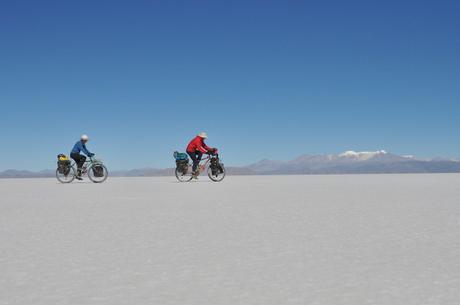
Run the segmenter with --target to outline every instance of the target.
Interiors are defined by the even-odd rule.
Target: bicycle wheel
[[[189,164],[189,166],[187,166],[187,170],[185,171],[181,169],[176,168],[175,171],[175,175],[178,181],[183,182],[188,182],[192,180],[192,168]]]
[[[88,177],[92,182],[97,183],[101,183],[105,181],[108,177],[108,171],[106,167],[102,164],[92,164],[87,173]]]
[[[222,171],[218,171],[214,173],[212,171],[211,167],[208,167],[207,174],[208,172],[208,176],[212,181],[216,182],[220,182],[224,179],[226,175],[226,171],[224,166],[221,164]]]
[[[59,182],[64,183],[70,183],[74,180],[76,175],[76,171],[74,167],[70,167],[66,173],[60,173],[58,168],[57,170],[56,168],[56,177]]]

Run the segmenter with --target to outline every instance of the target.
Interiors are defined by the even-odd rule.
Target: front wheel
[[[105,181],[108,177],[108,171],[106,167],[102,164],[93,164],[89,169],[87,175],[88,173],[88,177],[92,182],[97,183],[101,183]]]
[[[65,184],[70,183],[74,180],[76,175],[76,171],[74,167],[70,166],[72,167],[67,168],[64,172],[59,169],[56,170],[56,177],[58,181]]]
[[[222,164],[220,164],[220,169],[219,169],[213,173],[213,171],[210,166],[209,168],[208,166],[208,176],[212,181],[216,182],[220,182],[224,179],[226,175],[226,171],[224,165]]]
[[[193,177],[192,174],[191,166],[189,164],[186,169],[178,168],[176,168],[175,173],[175,175],[178,181],[183,182],[187,182],[191,181]]]

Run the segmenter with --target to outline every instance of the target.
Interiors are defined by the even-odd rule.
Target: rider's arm
[[[201,146],[202,150],[200,149],[203,153],[205,153],[209,152],[213,150],[213,148],[208,147],[204,142],[204,141],[200,144],[202,144]]]
[[[208,148],[207,150],[204,146],[201,146],[199,150],[203,153],[207,153],[208,152]]]
[[[208,148],[203,142],[198,145],[197,146],[197,150],[198,150],[202,153],[207,153],[208,149],[206,148]]]
[[[88,156],[94,155],[86,148],[86,145],[82,144],[82,151]]]

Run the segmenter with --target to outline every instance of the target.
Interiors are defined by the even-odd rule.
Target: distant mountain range
[[[11,170],[6,170],[2,172],[0,172],[0,178],[39,178],[54,177],[55,175],[55,171],[49,170],[44,170],[37,172],[30,171],[26,170],[17,170],[9,169]]]
[[[227,170],[230,175],[286,175],[309,174],[360,174],[383,173],[460,173],[460,159],[445,159],[441,158],[429,159],[419,159],[413,156],[402,156],[389,153],[382,151],[364,152],[347,151],[341,154],[333,155],[303,155],[293,160],[287,161],[268,160],[266,159],[250,165],[241,167],[227,167]],[[174,168],[161,169],[143,168],[124,171],[115,171],[110,173],[111,176],[118,177],[170,176],[174,174]],[[38,172],[34,172],[23,170],[7,170],[0,173],[0,178],[23,178],[54,177],[54,170],[45,170]]]
[[[449,173],[460,172],[460,163],[458,160],[440,159],[418,159],[413,156],[401,156],[388,153],[384,150],[372,152],[359,152],[349,151],[336,155],[303,155],[291,161],[281,161],[263,160],[246,167],[257,174],[265,175],[276,174],[358,174],[381,173]]]

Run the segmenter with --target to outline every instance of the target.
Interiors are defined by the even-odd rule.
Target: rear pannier
[[[174,153],[174,158],[177,160],[187,160],[188,162],[188,157],[187,153],[180,153],[176,151]]]
[[[185,174],[186,173],[187,173],[189,165],[189,159],[187,154],[185,153],[180,153],[176,151],[174,153],[174,157],[176,161],[176,168],[181,172]]]
[[[57,157],[58,159],[57,163],[58,169],[59,174],[65,175],[67,176],[70,172],[71,166],[71,162],[67,156],[63,154],[59,154]]]

